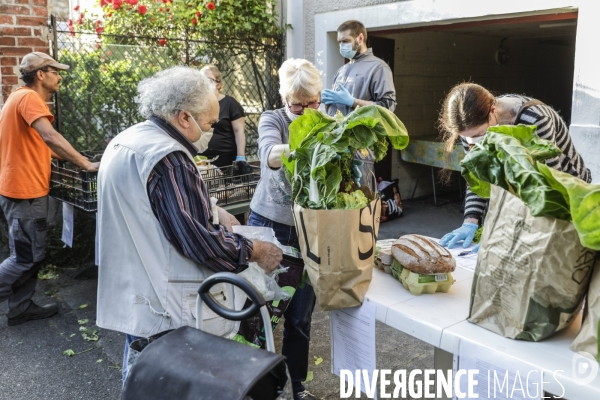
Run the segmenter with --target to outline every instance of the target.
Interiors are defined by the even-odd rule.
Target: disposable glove
[[[237,155],[235,161],[246,161],[246,157],[245,156],[241,156]]]
[[[478,253],[479,247],[480,249],[480,244],[477,244],[471,251],[474,253]]]
[[[478,228],[477,224],[468,222],[464,222],[462,226],[447,234],[443,236],[439,243],[444,247],[451,248],[460,241],[463,240],[463,248],[467,248],[471,244],[476,232]]]
[[[364,163],[363,161],[355,159],[353,159],[351,168],[352,174],[352,178],[355,182],[357,186],[360,186],[360,180],[362,176],[362,171],[361,173],[360,168]]]
[[[352,107],[354,103],[354,97],[342,86],[340,86],[338,91],[329,90],[327,89],[322,92],[321,99],[323,103],[327,105],[334,104],[340,104],[345,105],[349,107]]]

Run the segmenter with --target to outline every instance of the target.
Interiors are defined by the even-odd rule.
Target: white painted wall
[[[420,0],[393,2],[372,6],[349,8],[344,8],[344,4],[359,5],[359,1],[328,2],[328,7],[340,6],[338,10],[319,13],[314,13],[314,36],[307,28],[305,41],[307,47],[314,43],[314,61],[316,66],[323,71],[324,87],[331,87],[333,75],[343,63],[335,38],[336,27],[348,19],[357,19],[364,23],[368,30],[376,30],[411,27],[505,18],[579,11],[577,42],[575,55],[574,96],[571,131],[574,142],[592,173],[595,182],[600,182],[600,73],[598,67],[600,63],[600,53],[597,42],[600,35],[600,14],[598,2],[593,0],[507,0],[492,3],[479,0]],[[318,0],[304,0],[304,10],[313,10]],[[311,17],[310,12],[305,18]],[[296,33],[288,32],[291,36]],[[360,5],[365,5],[364,0]]]
[[[304,54],[304,39],[306,35],[304,15],[304,0],[288,0],[286,7],[285,23],[292,26],[287,30],[286,41],[286,58],[306,58]]]

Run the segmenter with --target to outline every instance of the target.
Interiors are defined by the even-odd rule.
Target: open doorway
[[[571,118],[577,13],[546,15],[499,20],[470,22],[387,31],[372,31],[368,35],[395,40],[394,79],[397,95],[396,113],[405,124],[412,139],[435,141],[439,134],[436,124],[443,99],[453,85],[466,81],[475,82],[487,88],[497,95],[508,93],[522,94],[536,98],[554,107],[569,124]],[[410,197],[416,181],[424,166],[433,164],[405,161],[395,150],[391,165],[392,178],[400,178],[402,197]],[[414,193],[416,197],[432,194],[434,188],[431,179],[421,179]]]

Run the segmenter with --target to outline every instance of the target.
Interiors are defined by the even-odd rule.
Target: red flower
[[[137,4],[138,4],[138,0],[126,0],[129,5],[134,6]]]
[[[166,13],[170,12],[170,8],[166,8],[165,12],[168,12]]]
[[[194,16],[191,21],[192,25],[197,25],[197,20]]]
[[[99,35],[103,33],[103,30],[104,28],[100,26],[99,25],[96,29],[97,34]]]
[[[203,17],[202,16],[202,14],[199,10],[197,13],[196,11],[196,16],[199,18]]]
[[[111,18],[109,17],[112,17],[112,13],[109,13],[108,12],[107,17]]]
[[[77,11],[80,9],[80,6],[78,5],[73,8],[76,12]]]
[[[108,0],[100,0],[100,6],[103,7],[110,3]]]
[[[162,38],[164,39],[160,39],[158,40],[160,45],[164,47],[165,46],[167,42],[166,39]]]
[[[96,25],[101,25],[101,21],[100,20],[96,20],[95,24],[96,22]]]
[[[141,15],[145,15],[147,12],[147,7],[144,5],[140,4],[139,6],[138,4],[137,10]]]
[[[207,8],[212,11],[216,8],[215,4],[213,2],[210,2],[207,4]]]
[[[120,9],[122,6],[123,0],[113,0],[112,5],[113,9],[116,10]]]
[[[73,21],[72,19],[68,19],[68,26],[71,27],[73,26]]]

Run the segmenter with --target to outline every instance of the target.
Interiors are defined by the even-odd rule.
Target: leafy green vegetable
[[[549,167],[540,161],[558,156],[561,152],[554,144],[538,137],[534,126],[519,125],[490,127],[487,132],[483,141],[474,146],[461,163],[462,173],[474,192],[489,199],[490,184],[499,186],[520,197],[530,210],[533,216],[547,216],[569,221],[573,221],[582,245],[593,250],[600,250],[600,185],[589,184],[574,176]]]
[[[350,193],[341,192],[336,195],[336,200],[335,209],[359,209],[365,207],[370,202],[361,190],[357,190]]]
[[[354,155],[358,149],[372,149],[377,161],[386,156],[390,142],[395,149],[404,149],[408,144],[408,133],[402,122],[391,111],[376,105],[358,108],[344,118],[331,118],[316,110],[306,109],[303,115],[296,119],[289,127],[290,135],[289,141],[291,153],[289,157],[282,155],[282,160],[286,175],[292,186],[292,195],[296,202],[305,208],[318,209],[331,209],[356,203],[356,198],[350,203],[338,201],[337,192],[351,192],[354,188],[351,168]]]
[[[543,164],[538,163],[538,168],[552,186],[556,186],[560,185],[562,188],[561,192],[567,196],[573,223],[578,233],[582,245],[594,250],[600,250],[600,185],[596,184],[589,184],[569,174],[550,168]]]
[[[518,125],[489,128],[484,140],[475,146],[465,157],[461,163],[462,174],[469,184],[472,191],[483,197],[489,198],[490,192],[490,184],[499,186],[521,198],[529,208],[533,216],[549,216],[568,220],[570,214],[568,204],[561,192],[548,184],[545,178],[538,170],[535,162],[560,154],[560,150],[552,143],[537,137],[535,126]],[[531,148],[535,156],[528,150]]]
[[[504,125],[489,127],[487,131],[499,133],[511,136],[518,140],[528,151],[534,160],[539,161],[559,156],[562,152],[551,142],[540,138],[537,134],[537,126],[531,125],[524,125],[520,125],[512,126]]]
[[[471,242],[476,244],[480,243],[482,232],[483,234],[483,225],[476,230],[473,240]]]

